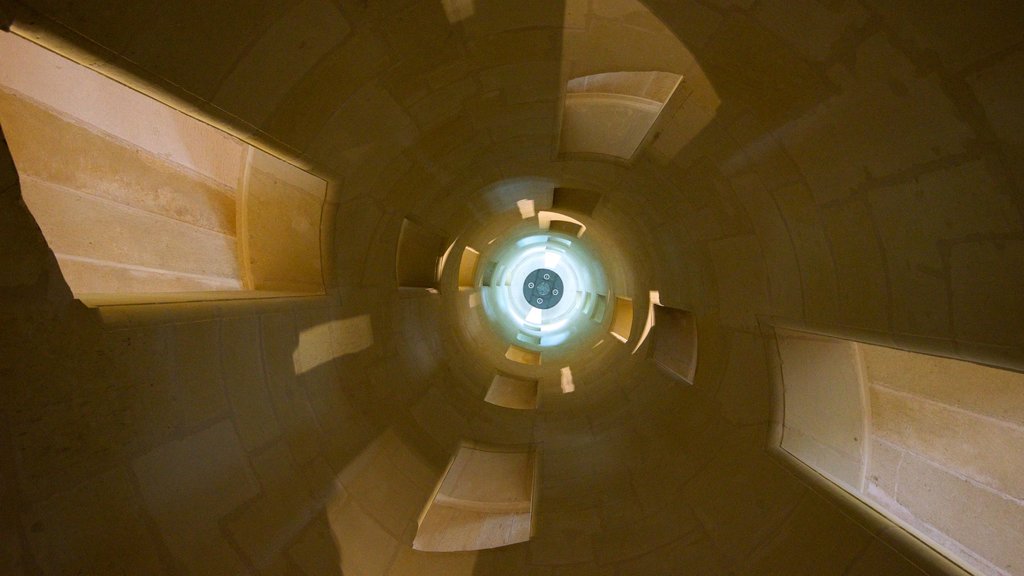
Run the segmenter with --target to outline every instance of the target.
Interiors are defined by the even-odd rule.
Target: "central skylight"
[[[557,305],[564,295],[564,283],[555,271],[544,268],[539,268],[528,275],[523,285],[523,295],[529,305],[535,308],[543,310],[549,309]]]
[[[602,267],[583,240],[560,231],[535,232],[511,237],[495,250],[493,259],[495,266],[491,288],[483,291],[482,298],[485,313],[495,329],[504,334],[512,344],[530,350],[538,350],[563,344],[575,335],[592,328],[587,304],[606,292],[606,281]]]

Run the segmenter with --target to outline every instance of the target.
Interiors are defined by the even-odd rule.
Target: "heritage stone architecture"
[[[1024,1],[1003,0],[0,0],[0,576],[717,576],[904,576],[947,575],[1024,576]]]

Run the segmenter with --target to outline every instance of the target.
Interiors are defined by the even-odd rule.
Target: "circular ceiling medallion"
[[[523,282],[523,296],[532,307],[540,309],[549,309],[558,304],[564,293],[563,281],[557,273],[547,268],[539,268],[530,273]]]

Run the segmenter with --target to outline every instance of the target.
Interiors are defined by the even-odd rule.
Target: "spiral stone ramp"
[[[322,295],[86,305],[75,296],[59,247],[37,220],[15,135],[17,122],[0,114],[7,140],[0,164],[0,574],[418,575],[957,574],[965,570],[778,455],[774,430],[783,407],[776,385],[775,327],[872,343],[1024,372],[1024,14],[1018,2],[619,0],[290,0],[201,2],[0,0],[4,41],[32,42],[216,127],[327,182],[315,250]],[[596,263],[565,302],[588,311],[558,342],[501,321],[499,254],[512,254],[518,240],[540,235],[547,246],[580,248]],[[682,377],[652,360],[671,323],[647,324],[654,309],[683,311],[696,327],[696,366]],[[1020,550],[978,546],[992,573],[1024,574]],[[1001,533],[1024,535],[1021,499],[1010,487]],[[489,400],[494,384],[529,387],[514,409]],[[629,301],[626,327],[614,327],[616,295]],[[8,59],[0,64],[3,80],[30,65]],[[516,360],[512,345],[538,361]]]

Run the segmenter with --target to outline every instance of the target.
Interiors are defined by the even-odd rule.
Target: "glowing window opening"
[[[998,574],[1024,560],[1019,519],[1024,511],[1020,501],[1020,476],[1017,472],[1024,464],[1024,449],[1007,449],[1020,435],[1022,415],[1016,407],[1024,406],[1024,373],[911,351],[776,327],[774,331],[774,374],[778,389],[772,443],[782,458],[801,462],[798,471],[829,480],[820,484],[841,498],[852,495],[860,505],[872,508],[934,550],[979,574]],[[918,542],[906,540],[916,553],[937,554]]]
[[[475,280],[479,259],[480,252],[467,245],[463,251],[462,257],[460,261],[458,276],[458,284],[459,288],[471,288],[475,286]]]
[[[560,387],[563,394],[571,393],[575,391],[575,387],[571,370],[569,366],[560,368]]]
[[[452,458],[417,522],[417,531],[413,543],[414,550],[440,552],[471,551],[500,547],[528,541],[532,535],[534,497],[537,468],[537,455],[531,447],[488,446],[464,441]]]
[[[539,211],[537,215],[539,227],[544,230],[550,229],[552,222],[567,222],[580,228],[575,236],[580,239],[584,234],[587,228],[583,223],[576,219],[556,212],[548,211]]]
[[[613,314],[612,326],[610,332],[612,336],[624,343],[627,343],[631,334],[633,319],[633,303],[630,298],[622,297],[616,297]]]
[[[585,314],[581,313],[588,304],[588,300],[597,300],[592,294],[597,290],[607,290],[603,269],[586,242],[554,232],[538,233],[523,226],[521,233],[496,246],[488,255],[494,266],[496,278],[491,283],[494,288],[481,291],[484,317],[506,341],[536,351],[565,345],[575,338],[599,333],[586,318],[593,319],[592,310]],[[525,296],[529,276],[540,268],[554,272],[561,280],[560,297],[549,309],[531,304]]]
[[[0,34],[0,63],[4,63],[0,91],[0,119],[19,176],[22,198],[51,248],[63,276],[74,296],[89,306],[310,295],[324,293],[320,230],[328,182],[239,138],[115,80],[13,34]]]
[[[540,365],[542,358],[541,353],[530,350],[514,345],[510,345],[505,354],[506,358],[514,362],[527,365]]]
[[[532,218],[535,214],[535,202],[531,199],[523,199],[518,201],[517,202],[517,207],[520,213],[522,219]]]
[[[655,305],[660,305],[660,291],[649,291],[649,303],[647,317],[645,324],[638,342],[632,352],[634,354],[638,351],[647,338],[656,321],[654,309]]]
[[[570,79],[566,85],[559,144],[560,153],[567,156],[586,155],[613,158],[628,162],[634,159],[648,138],[664,107],[682,80],[682,75],[667,72],[653,71],[621,71],[596,74]]]

